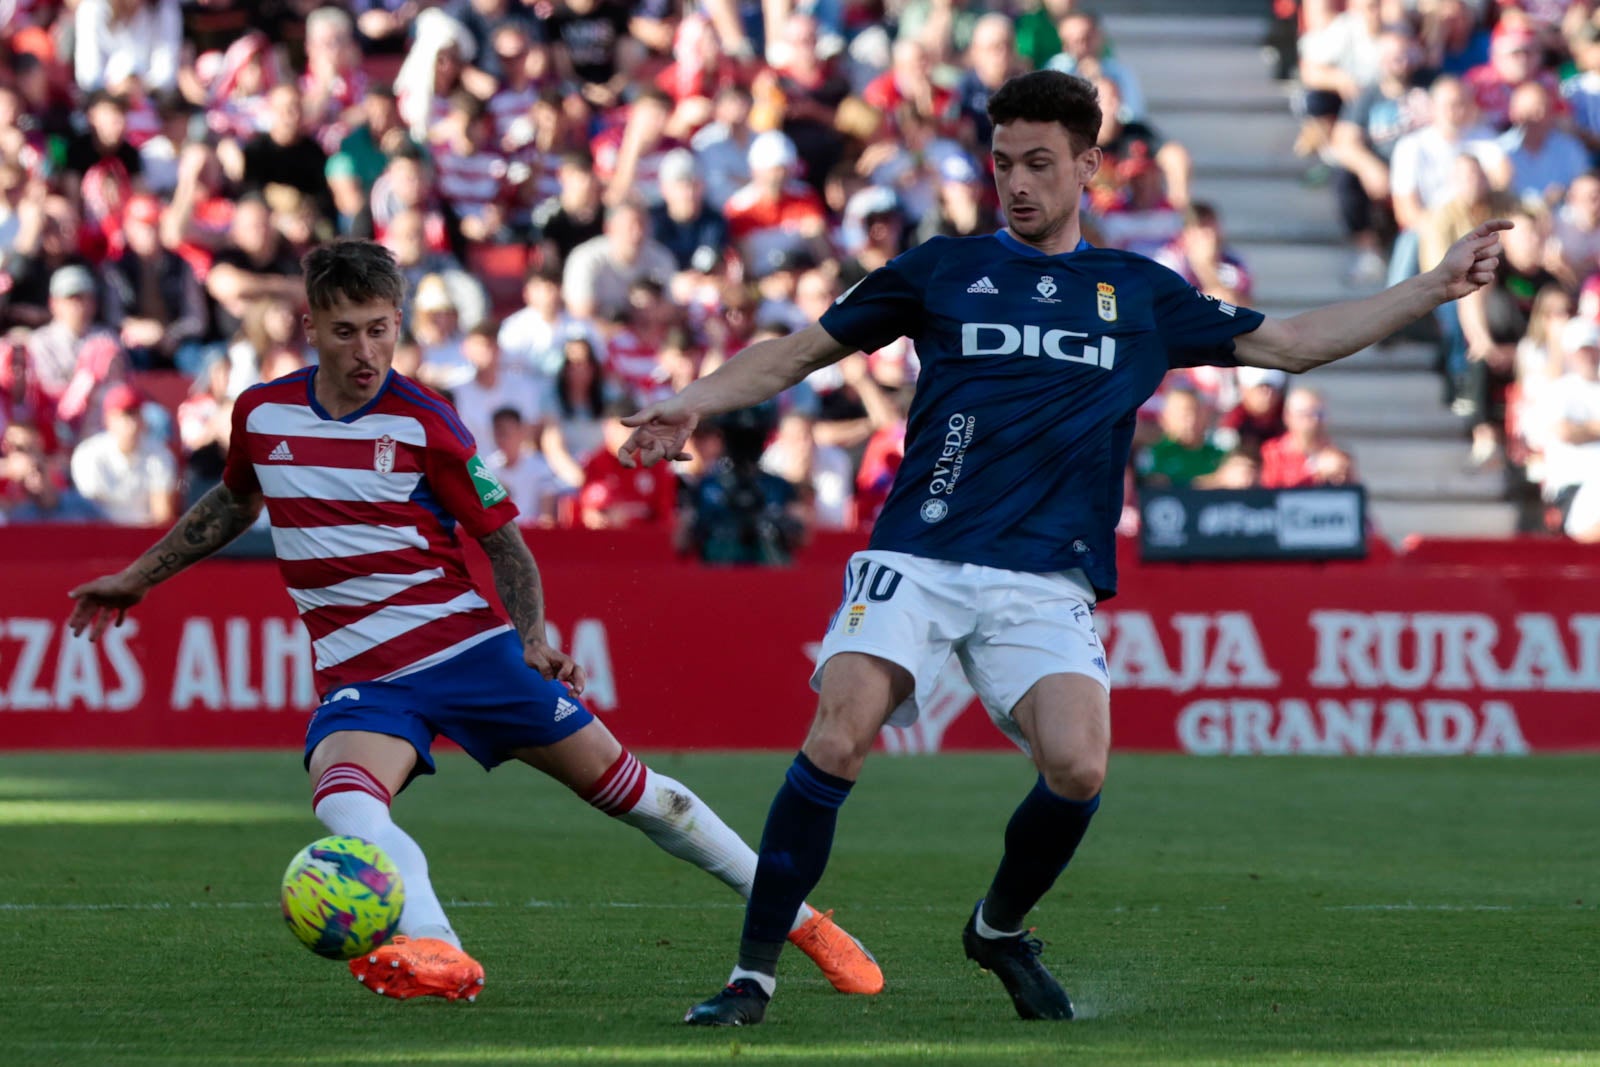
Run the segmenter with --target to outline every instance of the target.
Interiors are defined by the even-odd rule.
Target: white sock
[[[1001,939],[1019,936],[1024,931],[999,931],[987,924],[984,919],[981,904],[976,911],[975,920],[975,930],[980,937],[987,939]]]
[[[459,948],[460,940],[451,927],[429,879],[427,861],[421,849],[407,833],[392,821],[388,804],[380,796],[353,782],[341,784],[337,791],[329,791],[323,787],[336,772],[351,775],[350,765],[344,764],[328,772],[318,786],[314,811],[331,833],[362,838],[373,842],[389,856],[402,877],[405,901],[398,929],[400,933],[412,938],[431,937],[443,940]],[[382,792],[382,786],[369,779]]]
[[[735,966],[726,984],[730,984],[740,979],[748,979],[757,983],[770,999],[775,993],[776,981],[774,976],[755,971],[746,970]]]
[[[598,809],[638,829],[663,850],[710,873],[748,900],[752,891],[758,855],[699,798],[683,784],[644,765],[626,751],[590,790],[585,799]],[[816,915],[808,904],[802,904],[791,926],[791,932]]]

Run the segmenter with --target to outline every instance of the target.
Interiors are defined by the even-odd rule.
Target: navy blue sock
[[[761,842],[757,871],[747,908],[740,951],[739,968],[767,974],[775,973],[777,959],[800,905],[820,880],[829,857],[838,811],[854,783],[820,770],[802,753],[797,755],[771,807]]]
[[[1006,828],[1005,852],[983,904],[983,921],[997,931],[1021,930],[1027,914],[1055,882],[1072,857],[1099,806],[1100,794],[1086,801],[1072,800],[1051,792],[1041,775],[1034,787],[1017,808]]]

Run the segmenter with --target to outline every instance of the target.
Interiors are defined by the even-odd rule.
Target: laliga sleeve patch
[[[467,463],[467,469],[480,501],[485,508],[490,508],[506,499],[508,495],[507,491],[487,468],[480,456],[475,454]]]

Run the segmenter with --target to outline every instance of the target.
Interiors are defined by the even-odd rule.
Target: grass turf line
[[[1464,760],[1215,760],[1118,755],[1104,805],[1074,867],[1033,918],[1084,1018],[1066,1027],[1019,1023],[997,983],[961,958],[958,929],[992,872],[1005,822],[1032,777],[1016,756],[875,759],[843,812],[832,867],[814,898],[878,953],[890,986],[878,999],[837,996],[798,952],[786,954],[768,1024],[746,1032],[703,1032],[679,1025],[682,1012],[724,980],[740,925],[739,901],[723,887],[520,766],[487,776],[458,756],[397,800],[396,814],[429,853],[435,883],[490,981],[478,1005],[382,1001],[293,941],[273,908],[278,877],[293,852],[319,834],[296,754],[29,755],[0,758],[0,932],[11,966],[0,1002],[0,1064],[439,1064],[856,1063],[1509,1064],[1600,1063],[1595,937],[1600,759]],[[651,762],[697,790],[752,841],[787,759],[784,755],[661,756]]]

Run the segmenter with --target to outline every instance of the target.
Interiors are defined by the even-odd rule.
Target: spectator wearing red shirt
[[[450,95],[447,119],[435,127],[435,140],[432,146],[439,196],[459,220],[462,236],[473,241],[495,241],[501,236],[507,219],[507,207],[515,208],[519,189],[511,182],[507,158],[495,147],[492,118],[482,101],[463,89]]]
[[[901,40],[893,46],[891,68],[870,82],[863,91],[863,100],[886,115],[892,115],[904,105],[910,105],[921,117],[932,122],[946,135],[954,132],[953,124],[958,114],[954,92],[931,81],[932,61],[925,47],[916,40]]]
[[[1218,214],[1211,204],[1195,201],[1183,212],[1183,228],[1177,237],[1159,250],[1154,258],[1180,275],[1199,291],[1224,303],[1236,306],[1249,304],[1254,283],[1245,264],[1227,245]]]
[[[631,403],[618,402],[607,406],[604,424],[604,446],[593,455],[584,466],[584,484],[578,498],[581,524],[588,529],[617,529],[666,524],[673,521],[676,501],[676,483],[669,467],[639,468],[624,467],[616,454],[632,432],[620,420],[638,409]]]
[[[807,250],[827,233],[825,207],[814,189],[791,178],[798,161],[795,145],[786,135],[771,130],[753,139],[747,157],[753,179],[729,200],[724,210],[733,240],[737,242],[747,263],[763,263],[780,254]]]
[[[1511,96],[1516,88],[1530,82],[1538,82],[1546,87],[1553,102],[1561,101],[1558,79],[1553,72],[1541,69],[1543,49],[1535,35],[1524,28],[1513,28],[1499,33],[1492,39],[1490,61],[1470,69],[1462,80],[1473,95],[1481,120],[1498,131],[1504,131],[1510,124],[1509,111]]]
[[[1310,389],[1297,388],[1290,392],[1284,404],[1285,433],[1266,442],[1262,447],[1261,485],[1267,488],[1292,488],[1328,484],[1343,484],[1354,479],[1348,455],[1336,447],[1326,429],[1326,410],[1321,396]]]

